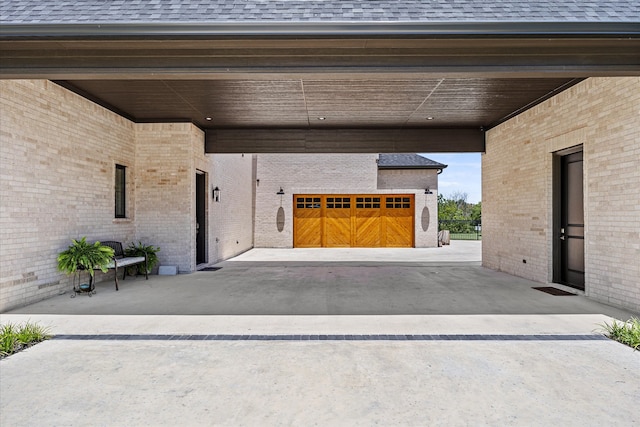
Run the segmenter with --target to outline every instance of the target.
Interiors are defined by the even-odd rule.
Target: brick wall
[[[37,80],[21,81],[1,80],[0,85],[0,109],[1,115],[0,138],[1,155],[0,166],[0,311],[49,297],[71,288],[70,279],[56,270],[56,258],[58,253],[67,248],[71,239],[86,236],[88,240],[116,239],[126,241],[133,239],[135,234],[134,224],[136,203],[133,185],[128,187],[127,220],[114,219],[114,179],[116,163],[127,166],[127,178],[131,183],[136,172],[133,123],[50,82]]]
[[[256,182],[256,204],[254,244],[258,247],[290,248],[293,244],[293,194],[314,193],[338,193],[371,192],[375,190],[377,173],[376,154],[259,154],[257,162]],[[285,223],[283,231],[278,231],[277,217],[280,207],[284,210]],[[285,196],[275,195],[282,186]]]
[[[424,189],[428,188],[433,191],[438,190],[438,177],[437,170],[431,169],[381,169],[378,173],[378,189]]]
[[[552,245],[552,177],[553,153],[583,143],[584,165],[586,294],[596,299],[640,311],[640,197],[640,77],[628,78],[590,78],[488,132],[486,153],[482,156],[483,176],[483,262],[485,266],[541,282],[551,281],[553,272]]]
[[[255,247],[277,247],[290,248],[293,244],[293,194],[304,194],[412,193],[416,195],[415,243],[417,247],[429,247],[437,246],[437,194],[429,195],[429,203],[425,206],[424,184],[431,184],[433,177],[418,177],[414,174],[386,174],[383,179],[383,187],[379,187],[379,176],[376,160],[378,154],[261,154],[257,156],[256,181],[255,230],[254,237]],[[277,218],[280,207],[284,213],[285,222],[282,231],[278,231]],[[284,196],[276,195],[281,186],[284,191]],[[431,171],[422,171],[429,175]]]
[[[0,84],[0,110],[1,114],[0,139],[0,312],[71,290],[71,279],[56,270],[56,256],[70,244],[70,239],[86,236],[88,240],[118,240],[126,244],[137,241],[160,246],[160,264],[177,265],[180,272],[190,272],[196,269],[195,222],[195,178],[197,170],[205,172],[208,178],[206,199],[208,212],[209,264],[229,257],[252,247],[252,156],[233,155],[223,156],[204,155],[204,133],[190,123],[135,124],[49,81],[18,81],[2,80]],[[126,218],[114,219],[115,164],[126,165],[127,193]],[[227,202],[211,207],[210,190],[212,182],[222,183]],[[106,274],[96,273],[98,280],[111,280],[113,272]]]
[[[253,156],[249,154],[215,154],[206,156],[210,164],[209,187],[209,225],[208,233],[209,249],[209,259],[211,263],[232,257],[253,247],[253,209],[252,211],[254,185],[253,172]],[[220,190],[219,202],[214,202],[211,196],[212,188],[217,186]]]
[[[204,154],[204,133],[192,124],[184,123],[170,124],[136,124],[136,149],[139,174],[135,187],[138,194],[137,223],[137,238],[161,247],[159,258],[161,265],[177,265],[181,273],[196,271],[196,173],[205,173],[206,189],[203,196],[207,219],[206,224],[200,224],[200,233],[206,233],[207,245],[206,265],[232,257],[253,247],[253,235],[252,204],[253,200],[252,169],[252,156],[242,154],[210,155]],[[221,189],[219,202],[213,202],[212,189],[216,186]]]
[[[437,170],[429,169],[402,169],[396,170],[382,169],[378,171],[378,188],[382,190],[393,190],[390,192],[402,192],[403,189],[410,189],[415,195],[415,201],[416,215],[414,225],[415,247],[437,247],[438,243],[437,239],[438,225],[437,205],[438,189],[438,175]],[[433,194],[426,195],[423,191],[428,188]]]
[[[192,261],[194,254],[195,237],[193,197],[195,176],[193,165],[193,146],[192,135],[193,125],[188,123],[150,123],[148,124],[136,124],[136,157],[138,166],[135,189],[137,197],[136,214],[136,239],[148,244],[159,246],[161,250],[158,254],[160,265],[177,265],[179,272],[190,272],[195,269]]]

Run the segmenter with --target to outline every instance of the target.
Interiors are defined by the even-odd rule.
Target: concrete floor
[[[604,314],[620,319],[628,319],[633,313],[596,302],[583,296],[554,296],[532,289],[542,284],[486,269],[480,266],[481,242],[454,241],[452,245],[439,248],[410,250],[402,249],[333,249],[329,250],[307,249],[256,249],[219,264],[220,270],[172,276],[132,277],[120,282],[120,290],[116,293],[112,280],[97,284],[97,294],[91,297],[82,294],[72,300],[68,293],[9,312],[16,314],[125,315],[357,315],[383,316],[396,315],[481,315],[582,314]]]
[[[195,426],[201,425],[258,426],[283,425],[457,425],[570,426],[637,425],[640,415],[634,409],[640,399],[640,353],[595,334],[601,323],[634,315],[580,296],[552,296],[530,288],[539,284],[479,267],[479,241],[449,247],[405,253],[390,251],[338,251],[340,262],[332,261],[327,251],[254,250],[221,264],[222,270],[184,275],[126,279],[116,293],[112,282],[100,283],[94,297],[63,295],[0,315],[1,323],[31,320],[49,327],[58,337],[0,361],[0,426],[60,425]],[[321,334],[335,335],[333,339],[317,340]]]

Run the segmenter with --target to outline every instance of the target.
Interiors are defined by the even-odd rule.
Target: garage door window
[[[394,209],[392,208],[399,209],[399,208],[406,209],[411,207],[411,205],[410,198],[406,197],[387,197],[386,200],[386,208],[389,209]]]
[[[339,209],[350,208],[351,206],[350,201],[351,197],[328,197],[326,200],[326,207],[329,209]]]
[[[300,197],[296,199],[296,208],[301,209],[319,209],[321,206],[320,200],[322,200],[318,197],[314,197],[302,198]]]
[[[380,197],[359,197],[357,198],[356,199],[356,208],[367,208],[372,209],[370,208],[379,209],[380,207]]]

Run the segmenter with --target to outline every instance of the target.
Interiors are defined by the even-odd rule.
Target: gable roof
[[[411,153],[403,154],[394,153],[392,154],[379,154],[378,165],[378,169],[438,169],[442,170],[448,166],[437,162],[420,155]]]
[[[527,22],[640,22],[640,2],[633,0],[613,0],[605,1],[583,0],[510,0],[489,2],[474,0],[325,0],[321,1],[309,0],[136,0],[117,1],[93,0],[0,0],[0,22],[7,24],[45,24],[117,23],[124,24],[147,23],[171,23],[304,22]]]

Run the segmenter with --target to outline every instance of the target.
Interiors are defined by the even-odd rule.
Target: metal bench
[[[114,250],[114,256],[112,262],[107,267],[115,270],[115,283],[116,291],[119,291],[118,282],[118,269],[123,268],[124,270],[122,279],[125,280],[126,276],[126,267],[144,263],[145,279],[148,280],[148,258],[146,253],[144,257],[126,257],[123,250],[122,243],[115,241],[101,241],[102,245],[110,247]]]

